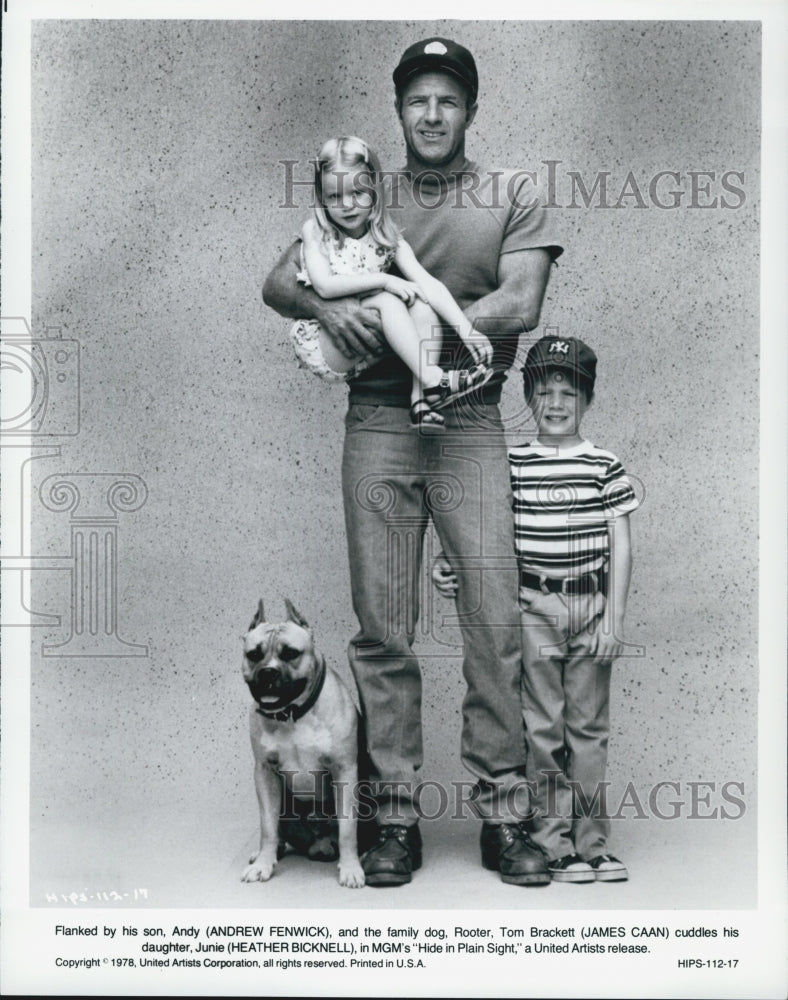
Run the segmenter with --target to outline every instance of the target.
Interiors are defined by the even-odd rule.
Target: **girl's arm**
[[[419,262],[409,244],[405,240],[400,240],[395,258],[395,263],[404,277],[418,285],[423,297],[432,308],[446,323],[457,328],[462,341],[488,339],[475,330],[445,285],[431,275]]]
[[[330,299],[364,294],[385,289],[389,276],[384,273],[376,273],[352,275],[335,275],[331,273],[328,259],[321,249],[319,230],[314,220],[310,219],[303,225],[302,234],[304,260],[310,281],[315,291],[324,299]]]

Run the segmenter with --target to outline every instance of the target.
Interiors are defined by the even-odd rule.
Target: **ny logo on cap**
[[[447,53],[448,49],[444,44],[438,41],[434,41],[425,45],[424,50],[424,54],[435,54],[442,55]]]
[[[566,342],[557,340],[550,344],[548,351],[548,353],[560,353],[565,355],[569,353],[570,345]]]

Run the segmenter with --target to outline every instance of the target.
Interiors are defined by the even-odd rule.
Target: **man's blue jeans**
[[[350,664],[358,687],[375,778],[382,783],[377,800],[379,823],[414,823],[419,815],[412,798],[422,760],[421,671],[412,649],[419,612],[418,595],[424,533],[431,516],[443,549],[458,578],[457,608],[464,641],[463,673],[468,688],[463,703],[462,760],[477,782],[478,796],[472,806],[479,816],[493,822],[514,822],[525,818],[520,795],[514,800],[514,789],[524,790],[525,747],[521,706],[521,645],[517,571],[514,553],[512,498],[505,440],[497,406],[477,405],[445,409],[446,434],[428,437],[411,427],[405,408],[354,404],[348,409],[343,464],[343,487],[353,604],[361,628],[349,645]]]

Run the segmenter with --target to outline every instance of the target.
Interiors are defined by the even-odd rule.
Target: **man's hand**
[[[473,331],[472,335],[464,339],[465,345],[477,365],[488,366],[492,363],[493,357],[493,349],[490,341],[487,336],[476,331]]]
[[[297,274],[301,266],[300,239],[285,250],[265,280],[263,288],[263,299],[266,304],[284,317],[303,319],[312,318],[318,320],[339,351],[347,358],[363,357],[369,359],[383,352],[383,338],[379,314],[372,306],[366,306],[356,298],[323,299],[310,287],[306,287],[297,281]]]
[[[457,593],[457,578],[445,556],[442,553],[435,558],[432,568],[431,574],[433,582],[437,590],[444,596],[450,598],[454,598]]]
[[[314,310],[316,318],[338,350],[347,358],[360,357],[368,359],[378,356],[382,353],[384,342],[379,314],[374,307],[365,307],[362,302],[354,298],[342,298],[330,300],[319,300],[315,302]]]

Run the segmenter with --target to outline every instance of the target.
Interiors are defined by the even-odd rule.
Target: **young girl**
[[[315,163],[315,213],[302,227],[302,270],[297,277],[325,299],[363,295],[366,304],[378,310],[386,342],[413,372],[410,418],[414,426],[440,432],[445,420],[437,410],[483,385],[491,376],[492,348],[488,339],[474,331],[447,288],[419,264],[411,248],[400,236],[385,209],[378,158],[363,140],[352,136],[325,141]],[[303,366],[327,381],[345,381],[368,366],[362,360],[345,358],[316,320],[298,320],[290,331],[296,353]],[[458,329],[459,335],[476,363],[470,370],[446,371],[427,361],[426,346],[440,349],[440,320]],[[394,263],[404,278],[386,273]]]

